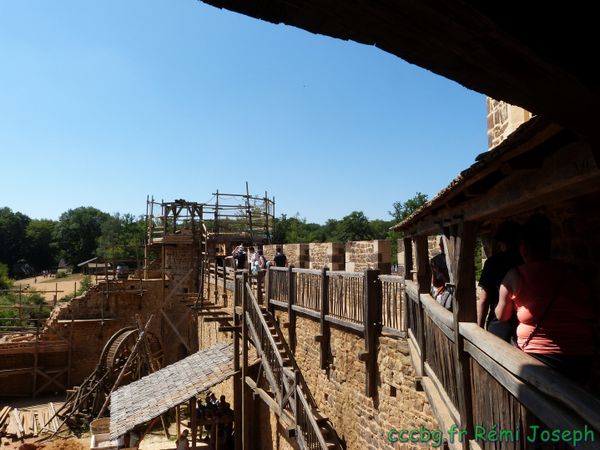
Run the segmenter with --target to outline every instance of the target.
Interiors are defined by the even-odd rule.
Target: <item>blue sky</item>
[[[146,194],[170,201],[176,198],[205,202],[214,191],[242,193],[248,180],[251,192],[276,196],[276,213],[298,214],[310,221],[322,223],[329,218],[340,218],[358,209],[372,219],[388,219],[394,201],[410,199],[418,190],[432,197],[487,148],[485,97],[373,47],[313,34],[283,25],[274,25],[189,0],[76,0],[55,2],[36,0],[0,0],[0,204],[34,217],[55,219],[70,207],[93,206],[107,212],[144,214]]]

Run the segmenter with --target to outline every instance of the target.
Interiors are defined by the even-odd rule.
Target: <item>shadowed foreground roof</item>
[[[353,0],[201,0],[206,3],[277,24],[282,23],[325,35],[372,45],[492,97],[518,105],[580,133],[596,138],[597,111],[600,104],[600,73],[590,46],[596,41],[597,19],[594,2],[500,2],[465,0],[425,1],[402,0],[390,1]]]
[[[111,395],[110,417],[110,435],[113,440],[138,425],[153,419],[171,408],[188,400],[199,393],[206,390],[234,375],[233,364],[233,344],[223,344],[215,345],[206,350],[198,352],[128,385],[121,387]]]

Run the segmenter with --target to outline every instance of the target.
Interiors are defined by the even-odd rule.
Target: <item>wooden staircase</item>
[[[277,322],[264,306],[259,305],[249,285],[245,284],[246,302],[244,314],[249,336],[261,360],[261,369],[259,373],[263,373],[269,385],[269,392],[264,391],[258,387],[259,381],[246,380],[252,389],[261,396],[279,417],[281,422],[288,430],[289,437],[295,440],[298,448],[314,450],[339,449],[344,448],[330,421],[320,410],[307,385]]]

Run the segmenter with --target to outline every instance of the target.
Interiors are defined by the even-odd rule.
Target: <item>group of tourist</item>
[[[209,444],[209,448],[217,449],[228,449],[233,447],[233,427],[234,413],[223,394],[217,401],[215,394],[208,392],[203,403],[201,399],[197,399],[197,405],[196,412],[198,420],[199,440]],[[176,441],[177,450],[189,450],[189,446],[188,437],[189,433],[188,429],[184,429]]]
[[[252,245],[248,247],[248,251],[247,253],[243,243],[241,243],[235,247],[232,253],[235,263],[236,269],[246,269],[246,262],[249,254],[250,256],[249,265],[252,273],[258,273],[259,271],[268,269],[272,265],[279,267],[287,267],[287,258],[283,252],[282,247],[277,246],[273,261],[269,261],[265,256],[262,248],[255,249]]]
[[[522,226],[512,222],[502,222],[494,236],[498,251],[486,260],[479,280],[480,292],[477,304],[477,321],[480,326],[558,371],[580,384],[585,385],[589,379],[595,347],[592,323],[594,319],[589,290],[568,265],[551,257],[551,224],[544,216],[537,214],[530,217]],[[440,241],[441,254],[430,260],[432,275],[432,296],[448,309],[452,309],[452,298],[442,241]]]

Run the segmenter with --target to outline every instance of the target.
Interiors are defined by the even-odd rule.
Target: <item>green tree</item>
[[[9,274],[7,265],[3,263],[0,263],[0,290],[10,289],[12,282],[9,277]],[[0,292],[0,297],[4,294]]]
[[[102,224],[111,216],[93,207],[80,207],[75,209],[71,209],[61,215],[57,226],[55,235],[56,241],[60,250],[59,256],[64,258],[70,264],[76,264],[85,260],[92,258],[95,254],[98,247],[98,240],[102,233]]]
[[[395,223],[400,223],[408,217],[422,206],[428,201],[428,196],[420,192],[416,192],[415,196],[403,202],[398,201],[393,203],[393,211],[388,212],[394,219]]]
[[[13,212],[9,207],[0,208],[0,261],[8,265],[10,269],[14,263],[25,256],[26,248],[26,228],[30,221],[29,217],[19,212]]]
[[[26,239],[26,260],[38,271],[54,267],[57,263],[57,254],[58,250],[54,238],[57,222],[45,219],[39,220],[34,219],[29,222],[25,231]]]
[[[116,213],[105,220],[101,227],[101,235],[98,240],[98,256],[110,260],[138,259],[142,248],[145,230],[145,221],[141,218],[137,219],[133,214],[122,214]]]
[[[374,231],[368,219],[363,212],[353,211],[352,213],[342,218],[339,223],[337,236],[340,242],[367,240],[373,239],[374,235]]]

